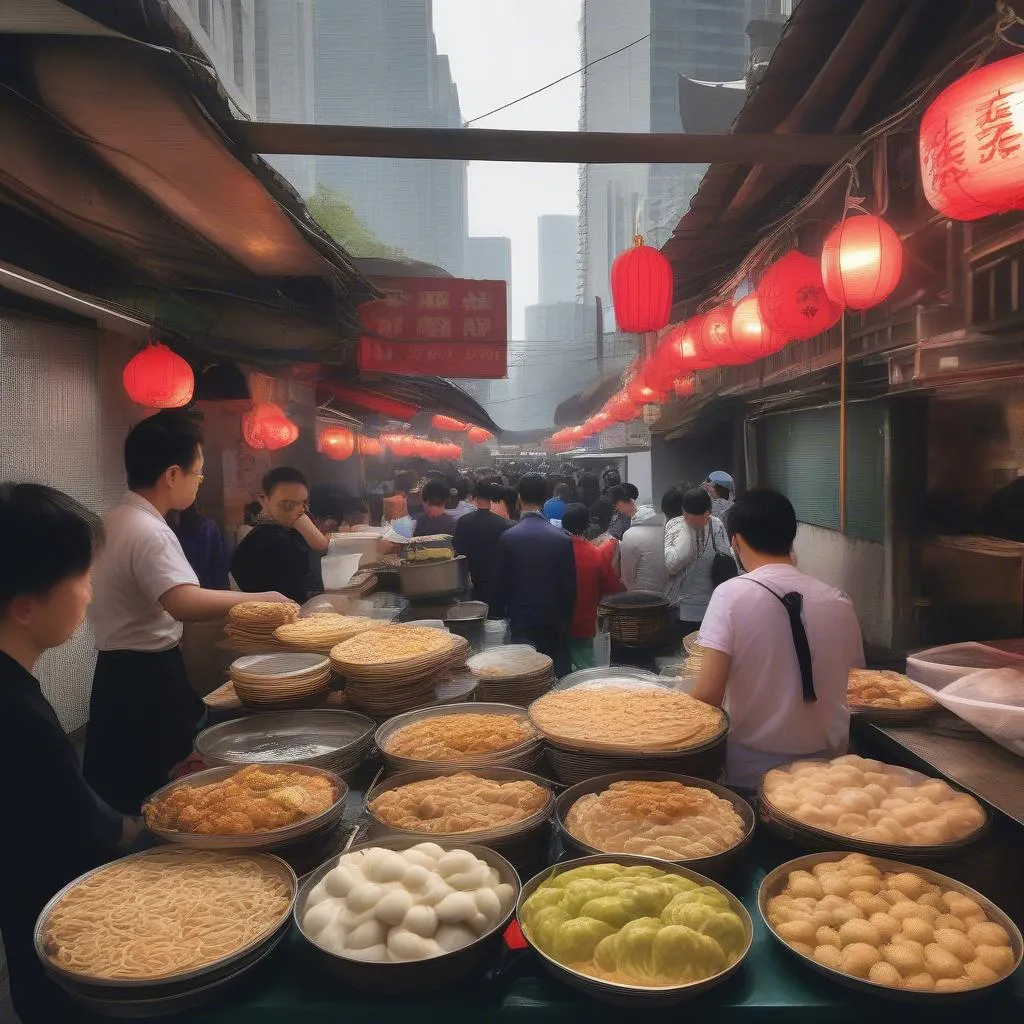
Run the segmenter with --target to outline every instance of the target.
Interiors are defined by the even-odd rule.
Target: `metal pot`
[[[478,652],[483,648],[484,632],[484,625],[488,612],[488,606],[485,602],[477,601],[468,601],[455,604],[449,609],[444,618],[445,624],[449,631],[462,637],[469,642],[474,652]]]
[[[399,569],[400,585],[403,596],[413,598],[436,596],[460,592],[468,587],[468,572],[465,556],[456,556],[455,558],[442,561],[422,563],[402,563]]]

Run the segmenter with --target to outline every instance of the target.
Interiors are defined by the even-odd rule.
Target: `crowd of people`
[[[45,976],[32,943],[36,917],[51,896],[76,876],[132,848],[141,834],[141,802],[187,764],[203,710],[180,653],[183,623],[219,620],[241,601],[302,601],[318,588],[317,565],[332,532],[362,529],[374,516],[368,499],[317,491],[296,468],[280,467],[267,473],[230,560],[222,534],[199,511],[196,500],[204,474],[203,436],[196,422],[184,413],[166,410],[135,425],[124,444],[127,493],[103,520],[57,489],[29,483],[0,483],[0,768],[11,783],[0,789],[0,870],[16,882],[0,891],[0,922],[16,1008],[24,1024],[78,1021],[82,1012]],[[672,486],[656,511],[614,469],[598,474],[518,466],[451,479],[400,475],[381,504],[381,520],[420,536],[447,533],[467,560],[474,596],[509,625],[510,638],[552,655],[559,673],[591,664],[600,598],[626,588],[663,594],[675,609],[681,634],[699,629],[705,656],[693,696],[730,711],[726,782],[751,790],[764,770],[794,758],[842,753],[848,732],[847,671],[864,661],[858,620],[846,596],[796,569],[792,553],[798,524],[790,501],[773,491],[753,490],[734,500],[731,476],[716,470],[701,487]],[[32,672],[45,651],[68,642],[87,615],[97,650],[83,765]]]

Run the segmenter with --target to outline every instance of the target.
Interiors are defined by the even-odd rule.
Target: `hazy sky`
[[[454,80],[458,86],[463,119],[471,119],[579,68],[579,0],[433,0],[434,26],[439,52],[449,55]],[[511,292],[513,338],[522,338],[524,306],[537,302],[537,217],[546,213],[577,213],[578,170],[576,165],[475,162],[469,165],[469,232],[473,235],[503,235],[512,239],[512,279]],[[473,126],[501,129],[577,130],[580,78],[576,76],[559,85]]]

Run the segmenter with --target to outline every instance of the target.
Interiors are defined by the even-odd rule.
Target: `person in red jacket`
[[[567,642],[572,670],[594,667],[593,639],[596,633],[598,603],[602,597],[625,589],[609,560],[598,547],[584,536],[590,524],[590,512],[584,504],[574,503],[566,506],[562,519],[562,528],[571,535],[575,559],[577,580],[576,597]]]

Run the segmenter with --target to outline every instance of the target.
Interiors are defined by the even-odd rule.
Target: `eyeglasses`
[[[309,508],[309,501],[298,502],[287,500],[283,500],[278,503],[278,507],[281,511],[290,513],[296,511],[306,512]]]

